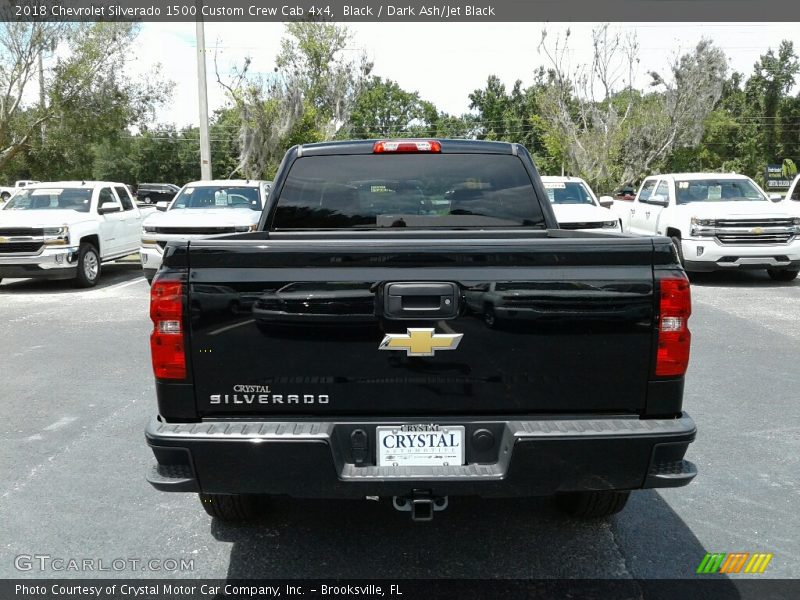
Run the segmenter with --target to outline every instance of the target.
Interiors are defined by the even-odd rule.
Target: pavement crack
[[[611,538],[611,540],[620,558],[624,575],[633,582],[638,593],[637,598],[640,600],[645,600],[644,592],[635,575],[631,571],[628,561],[628,558],[616,534],[615,530],[614,523],[609,521],[604,524]]]

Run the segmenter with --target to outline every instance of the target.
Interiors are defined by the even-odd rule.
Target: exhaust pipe
[[[434,512],[443,511],[448,507],[449,502],[447,497],[433,497],[430,492],[416,490],[407,496],[393,496],[393,505],[396,510],[403,512],[410,512],[412,521],[418,522],[429,521],[433,520]]]

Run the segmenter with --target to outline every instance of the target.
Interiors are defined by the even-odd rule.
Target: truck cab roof
[[[437,141],[441,147],[441,153],[482,154],[517,154],[519,146],[514,143],[479,140],[429,138],[420,139],[413,138],[393,139],[391,141],[404,142]],[[333,141],[300,145],[293,148],[297,151],[297,156],[313,156],[347,154],[372,154],[376,143],[382,141],[390,141],[386,138],[382,139]]]
[[[216,180],[204,180],[188,182],[184,187],[206,187],[217,186],[254,187],[258,187],[263,184],[270,184],[273,182],[266,180],[261,180],[251,179],[247,180],[243,179],[220,179]]]

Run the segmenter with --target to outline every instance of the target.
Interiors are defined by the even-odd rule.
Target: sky
[[[419,92],[422,98],[433,102],[440,110],[457,115],[469,112],[469,93],[484,86],[489,75],[497,75],[509,90],[518,78],[529,85],[536,67],[547,64],[547,58],[537,51],[543,27],[548,28],[548,40],[571,29],[569,58],[573,66],[589,62],[592,54],[591,32],[596,23],[349,23],[353,38],[347,50],[355,57],[363,51],[374,64],[373,74],[397,81],[403,89]],[[798,23],[611,23],[611,30],[635,34],[639,44],[639,63],[634,85],[643,89],[649,83],[649,70],[668,75],[670,63],[675,57],[690,51],[703,38],[709,38],[728,55],[730,69],[750,74],[758,57],[770,48],[776,49],[782,39],[796,39]],[[158,123],[173,123],[180,127],[199,123],[195,23],[144,23],[141,29],[131,67],[132,74],[148,74],[159,62],[164,76],[177,84],[171,102],[157,112],[156,119]],[[205,23],[209,111],[226,104],[225,92],[216,79],[215,58],[223,81],[229,81],[232,67],[241,65],[246,57],[252,57],[251,72],[267,74],[272,72],[284,29],[283,23]]]

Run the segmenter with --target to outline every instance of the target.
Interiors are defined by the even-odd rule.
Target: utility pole
[[[44,114],[46,107],[45,87],[43,65],[43,49],[40,45],[38,53],[38,67],[39,89],[39,107],[42,114]],[[42,142],[45,140],[46,126],[43,120],[40,126],[40,131]]]
[[[197,57],[199,112],[201,175],[201,180],[212,180],[212,170],[209,135],[208,108],[206,73],[206,57],[204,31],[204,23],[199,16],[200,12],[198,9],[198,17],[196,23]]]

